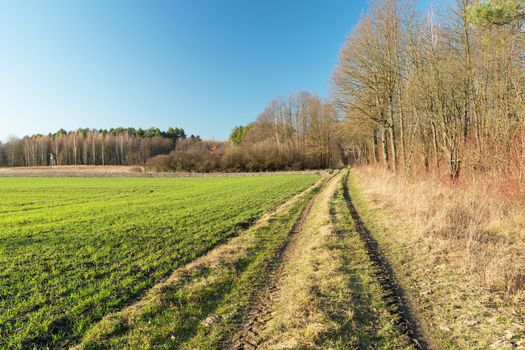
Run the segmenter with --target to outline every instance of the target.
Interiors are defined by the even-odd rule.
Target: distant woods
[[[202,171],[254,171],[331,168],[353,163],[381,164],[392,171],[409,173],[438,172],[457,180],[462,173],[483,174],[525,181],[525,45],[523,29],[525,15],[525,0],[456,0],[449,10],[439,13],[433,9],[419,13],[411,0],[375,0],[348,37],[339,55],[339,61],[332,78],[331,96],[327,101],[305,92],[271,101],[254,122],[234,128],[228,141],[208,141],[195,137],[186,138],[182,129],[170,129],[165,132],[156,129],[80,130],[43,136],[38,135],[10,141],[0,146],[0,166],[53,165],[49,158],[53,155],[55,164],[146,164],[159,170]]]
[[[344,157],[337,127],[339,125],[334,108],[331,104],[323,101],[315,95],[304,92],[285,98],[277,98],[270,102],[256,120],[248,125],[235,127],[230,136],[228,142],[210,141],[203,141],[199,139],[186,139],[178,143],[175,150],[166,155],[160,155],[150,160],[148,164],[160,170],[195,171],[205,172],[216,171],[267,171],[313,169],[336,167],[340,166]]]
[[[235,127],[227,141],[217,141],[203,140],[197,136],[186,137],[184,129],[170,128],[165,131],[155,128],[147,129],[121,128],[106,130],[79,129],[74,131],[61,130],[53,134],[27,136],[20,139],[13,139],[4,144],[0,144],[0,166],[86,165],[146,165],[158,171],[188,171],[201,172],[224,171],[266,171],[312,169],[338,167],[344,158],[337,128],[338,122],[333,106],[314,95],[304,92],[285,98],[278,98],[270,102],[256,120],[248,125]]]
[[[175,148],[177,141],[186,138],[184,130],[179,128],[169,128],[166,132],[154,127],[146,130],[130,128],[116,128],[107,130],[85,129],[80,129],[73,131],[60,130],[52,134],[27,136],[21,139],[13,138],[4,144],[0,144],[0,166],[36,166],[59,165],[123,165],[142,164],[155,155],[168,153]]]

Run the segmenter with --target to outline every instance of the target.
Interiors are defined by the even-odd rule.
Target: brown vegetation
[[[346,159],[335,111],[331,104],[322,101],[316,96],[306,93],[301,93],[285,99],[280,98],[272,101],[259,116],[256,121],[245,127],[234,129],[229,142],[211,141],[203,141],[199,138],[191,138],[179,141],[173,151],[168,155],[160,155],[151,159],[147,165],[158,170],[194,171],[199,172],[222,171],[263,171],[317,169],[331,168],[341,166]]]
[[[401,217],[413,224],[416,229],[412,233],[414,240],[419,237],[434,243],[436,249],[444,248],[448,256],[458,255],[454,269],[461,268],[465,273],[475,277],[477,284],[505,294],[513,301],[525,301],[525,236],[525,218],[522,208],[487,188],[483,191],[480,185],[460,188],[440,185],[434,179],[410,181],[402,177],[396,177],[377,168],[361,168],[359,172],[359,182],[371,195],[373,200],[386,209],[395,209]]]
[[[426,322],[426,327],[439,344],[449,344],[451,348],[485,349],[489,348],[511,348],[524,346],[525,328],[523,324],[525,293],[525,236],[525,218],[522,207],[501,195],[477,185],[467,187],[442,184],[435,178],[411,180],[405,177],[395,175],[378,167],[360,167],[353,171],[354,200],[358,209],[394,267],[402,285],[408,291],[418,314]]]
[[[458,0],[448,13],[438,17],[432,10],[421,16],[407,1],[386,0],[373,2],[369,13],[363,17],[348,39],[340,54],[340,63],[333,77],[335,103],[346,114],[346,125],[361,163],[380,163],[395,172],[431,172],[446,173],[454,180],[462,174],[473,176],[489,173],[494,179],[504,177],[517,185],[523,185],[525,134],[524,114],[525,102],[523,91],[525,76],[523,55],[524,41],[520,19],[498,26],[476,26],[471,23],[469,13],[474,1]]]

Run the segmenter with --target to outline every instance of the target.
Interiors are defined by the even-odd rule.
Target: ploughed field
[[[87,330],[106,315],[134,302],[153,286],[168,276],[172,271],[202,255],[248,226],[263,214],[309,187],[319,177],[314,175],[276,175],[272,176],[193,178],[65,178],[0,178],[0,348],[65,347],[78,343]]]

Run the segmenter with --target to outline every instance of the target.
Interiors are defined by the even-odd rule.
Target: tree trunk
[[[388,155],[387,146],[387,139],[386,132],[385,128],[381,128],[380,132],[381,136],[381,146],[382,158],[385,169],[389,169]]]

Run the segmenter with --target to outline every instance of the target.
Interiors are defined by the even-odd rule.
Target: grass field
[[[261,215],[312,184],[317,175],[278,175],[271,176],[168,179],[92,179],[0,178],[0,348],[63,347],[76,343],[94,322],[130,303],[177,268],[201,255],[255,221]]]
[[[243,324],[242,315],[258,290],[263,288],[276,261],[276,257],[287,244],[289,233],[306,206],[319,191],[321,184],[312,187],[289,200],[274,211],[265,215],[254,225],[226,243],[215,248],[207,254],[174,271],[170,277],[158,284],[136,303],[117,312],[109,314],[100,322],[91,327],[84,337],[78,349],[223,349],[227,348],[228,336],[238,328],[239,324]],[[220,322],[206,321],[212,319]]]

